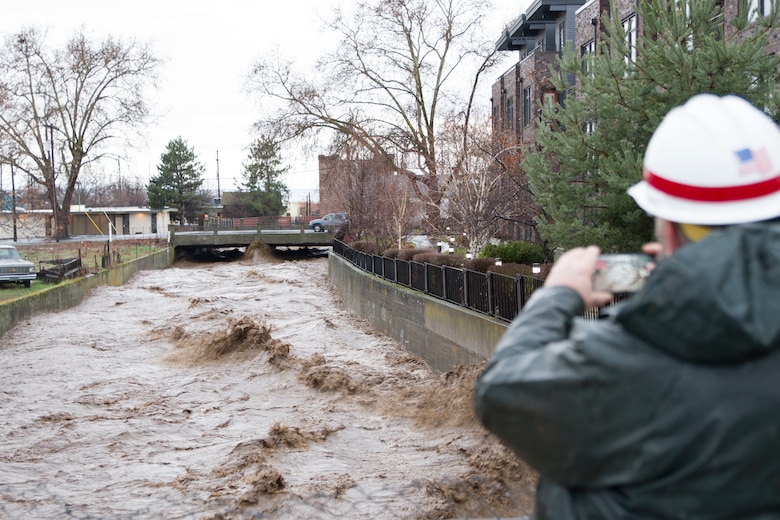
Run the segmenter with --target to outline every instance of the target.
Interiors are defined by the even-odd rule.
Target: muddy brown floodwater
[[[0,339],[0,408],[0,518],[50,519],[71,518],[154,518],[177,519],[303,518],[475,518],[520,517],[531,512],[534,475],[482,429],[471,415],[471,385],[479,367],[457,368],[443,376],[344,309],[327,278],[327,259],[281,261],[262,254],[229,263],[179,262],[167,270],[140,272],[122,287],[100,287],[74,309],[39,316],[23,322]]]

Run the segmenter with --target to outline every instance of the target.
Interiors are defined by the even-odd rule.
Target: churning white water
[[[344,309],[327,279],[327,259],[284,261],[263,257],[229,263],[178,263],[170,269],[138,273],[123,287],[100,287],[74,309],[41,315],[22,323],[0,339],[0,409],[0,519],[113,518],[217,519],[222,518],[427,518],[514,516],[529,511],[533,476],[468,417],[471,377],[467,370],[442,376]]]

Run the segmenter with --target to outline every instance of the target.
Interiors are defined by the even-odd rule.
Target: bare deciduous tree
[[[340,135],[331,145],[332,157],[330,170],[324,177],[325,186],[321,186],[321,193],[326,192],[330,194],[328,202],[332,207],[349,213],[350,217],[349,233],[354,238],[360,238],[367,234],[376,235],[377,228],[383,217],[384,207],[377,198],[383,196],[380,185],[381,179],[387,172],[387,162],[383,160],[374,160],[370,152],[358,144]]]
[[[74,190],[73,199],[74,204],[92,207],[120,207],[143,206],[148,204],[147,189],[145,184],[139,177],[120,176],[115,177],[111,171],[106,171],[104,164],[91,162],[83,166]]]
[[[549,218],[537,205],[526,173],[523,167],[523,161],[526,156],[527,147],[517,144],[517,139],[513,132],[506,132],[493,130],[493,145],[494,167],[502,172],[502,185],[505,192],[513,194],[512,204],[507,210],[506,214],[502,216],[503,224],[500,233],[500,238],[519,239],[541,244],[544,248],[546,244],[541,241],[537,227],[537,218]]]
[[[338,50],[320,61],[317,74],[295,75],[291,63],[272,58],[256,62],[250,75],[248,85],[249,90],[263,96],[270,96],[282,102],[282,108],[257,124],[262,131],[274,129],[289,139],[303,138],[324,129],[338,132],[361,144],[376,160],[380,158],[388,163],[388,167],[410,179],[418,199],[427,201],[430,219],[437,221],[441,197],[437,144],[440,113],[456,110],[463,114],[464,128],[468,128],[468,120],[480,76],[496,63],[496,55],[491,41],[479,38],[479,25],[491,4],[482,0],[373,0],[359,3],[350,17],[338,10],[328,26],[342,38]]]
[[[108,143],[124,139],[125,132],[145,121],[149,112],[143,92],[149,83],[155,84],[155,72],[159,62],[147,46],[133,42],[125,43],[108,37],[97,45],[82,32],[75,34],[62,49],[51,49],[45,46],[45,35],[35,28],[29,28],[7,38],[0,57],[0,98],[3,102],[3,109],[0,113],[0,134],[4,137],[0,155],[0,161],[13,164],[46,189],[50,206],[54,210],[57,238],[69,236],[69,213],[79,175],[84,165],[101,157]]]
[[[382,202],[387,209],[388,217],[383,221],[384,225],[383,234],[394,238],[400,250],[403,246],[403,240],[411,231],[419,226],[421,214],[424,207],[419,199],[415,196],[411,181],[407,177],[394,173],[383,178],[382,187],[384,198]]]
[[[500,232],[503,224],[517,217],[518,213],[528,209],[518,205],[523,189],[523,183],[519,182],[517,154],[509,156],[506,150],[496,150],[496,141],[486,117],[479,117],[469,130],[463,129],[461,118],[450,118],[446,124],[440,144],[441,167],[449,172],[443,185],[446,212],[449,220],[458,231],[462,230],[468,243],[468,250],[476,257],[489,240]],[[511,164],[506,160],[511,157]]]
[[[321,193],[327,193],[328,208],[345,210],[350,214],[349,236],[357,240],[369,235],[375,241],[380,249],[390,247],[394,241],[401,247],[402,239],[414,225],[419,226],[420,216],[423,207],[415,196],[409,179],[392,168],[392,163],[373,157],[370,150],[344,136],[339,136],[331,145],[332,156],[330,157],[328,173],[321,178]]]

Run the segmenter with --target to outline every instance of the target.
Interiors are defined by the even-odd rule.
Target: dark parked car
[[[328,231],[333,232],[338,230],[348,219],[347,213],[329,213],[321,218],[312,220],[310,223],[310,227],[316,232],[323,232]]]
[[[30,287],[31,281],[37,278],[35,264],[21,258],[19,253],[14,246],[6,245],[0,245],[0,283],[5,282],[9,282],[22,284],[26,287]]]

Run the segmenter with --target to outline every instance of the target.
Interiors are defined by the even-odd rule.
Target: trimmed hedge
[[[435,253],[438,251],[434,248],[405,248],[401,249],[393,248],[384,251],[382,255],[389,258],[396,258],[407,261],[411,261],[416,256],[422,254]]]
[[[375,255],[379,255],[381,251],[379,246],[377,243],[368,241],[356,241],[349,244],[352,248],[363,253],[368,254]]]
[[[515,263],[504,263],[500,266],[492,265],[487,269],[487,271],[509,276],[515,276],[519,275],[536,278],[545,279],[549,273],[550,269],[552,268],[552,264],[541,264],[541,273],[533,273],[531,265]]]
[[[479,254],[484,257],[501,258],[504,263],[530,264],[537,263],[542,263],[544,260],[544,252],[540,245],[524,241],[511,241],[499,244],[487,244]]]
[[[464,267],[465,257],[460,256],[434,252],[429,252],[427,253],[421,253],[413,256],[412,260],[421,263],[427,263],[439,266],[448,266],[462,268]]]
[[[481,258],[468,259],[465,263],[465,268],[475,271],[483,273],[487,273],[491,266],[495,266],[496,258],[480,257]]]

